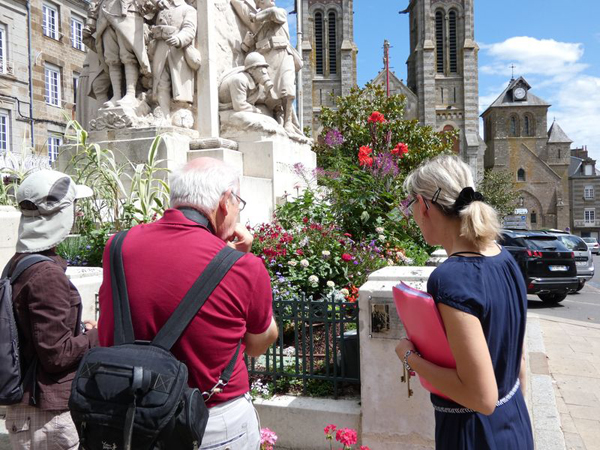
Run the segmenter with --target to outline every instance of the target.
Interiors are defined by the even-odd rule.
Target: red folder
[[[433,298],[430,294],[411,287],[402,282],[393,288],[393,297],[399,317],[404,326],[407,335],[423,358],[437,365],[448,368],[455,368],[456,364],[450,348],[441,316]],[[424,377],[419,376],[422,386],[429,391],[444,398],[449,398],[435,389]]]

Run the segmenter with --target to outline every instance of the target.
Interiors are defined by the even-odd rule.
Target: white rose
[[[344,295],[344,296],[348,296],[349,294],[349,290],[345,288],[344,288],[340,290],[340,293]]]
[[[294,267],[297,265],[297,261],[293,260],[291,260],[287,263],[291,266]]]
[[[322,256],[325,257],[329,257],[331,255],[330,251],[325,250],[323,251],[322,252]]]
[[[318,284],[319,280],[319,279],[316,275],[312,275],[308,277],[308,281],[312,284]]]
[[[378,227],[375,229],[376,233],[381,234],[385,233],[384,232],[384,228],[382,227]]]
[[[307,266],[308,268],[309,264],[308,260],[304,259],[303,258],[300,262],[300,265],[306,268]]]
[[[385,236],[383,235],[379,235],[378,238],[380,241],[384,241],[385,240]]]
[[[333,281],[329,280],[330,281],[327,281],[326,285],[331,288],[334,288],[335,287],[335,283]]]

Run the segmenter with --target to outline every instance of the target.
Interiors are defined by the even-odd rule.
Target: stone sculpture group
[[[197,40],[198,14],[192,0],[93,0],[90,4],[86,24],[83,31],[85,44],[89,47],[87,62],[87,86],[82,86],[86,95],[96,100],[98,108],[89,114],[89,127],[93,130],[116,128],[156,127],[172,126],[193,129],[197,112],[197,79],[203,60]],[[238,62],[233,57],[231,67],[219,74],[218,93],[221,128],[231,124],[238,128],[248,127],[271,132],[277,128],[293,139],[303,139],[303,134],[293,107],[296,90],[296,73],[302,68],[302,58],[290,42],[286,10],[276,6],[274,0],[227,0],[218,6],[230,8],[237,20],[236,25],[243,39],[231,42],[231,54],[238,55]],[[236,65],[242,57],[244,65]]]

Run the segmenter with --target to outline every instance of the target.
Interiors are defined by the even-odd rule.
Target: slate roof
[[[528,90],[527,96],[527,100],[517,101],[513,101],[512,96],[510,92],[513,87],[518,84],[524,84],[530,90],[530,86],[523,77],[520,77],[515,80],[511,80],[506,88],[500,95],[485,111],[482,115],[486,113],[490,108],[499,107],[531,106],[551,106],[550,104],[533,94]]]
[[[548,132],[549,140],[548,138],[548,143],[569,143],[569,144],[573,142],[556,122],[553,122],[552,126]]]

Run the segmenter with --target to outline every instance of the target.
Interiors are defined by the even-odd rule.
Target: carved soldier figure
[[[197,10],[182,0],[163,0],[158,3],[160,10],[157,14],[155,24],[151,29],[152,42],[150,51],[152,60],[153,83],[152,92],[158,107],[155,111],[155,116],[164,116],[167,120],[171,120],[171,101],[177,103],[179,107],[190,111],[194,97],[195,79],[196,73],[200,67],[200,54],[194,46],[197,26]],[[190,128],[194,122],[191,113],[188,114],[193,123],[186,123]],[[184,126],[180,119],[176,125]]]
[[[104,106],[109,107],[119,104],[124,105],[134,105],[136,101],[136,88],[140,74],[148,77],[151,72],[150,64],[147,53],[144,32],[144,20],[137,0],[99,0],[90,4],[85,33],[90,36],[95,33],[94,50],[99,57],[101,65],[110,78],[113,96]],[[123,72],[125,76],[125,94],[123,97]]]
[[[255,104],[266,101],[266,96],[272,88],[273,84],[268,73],[268,65],[264,57],[255,51],[247,55],[244,62],[244,66],[235,68],[224,75],[219,87],[219,108],[221,111],[228,110],[233,110],[236,112],[252,112],[262,114],[262,112]]]
[[[270,95],[278,101],[284,117],[277,117],[277,108],[273,108],[277,118],[282,124],[287,132],[293,134],[302,134],[293,107],[296,92],[295,83],[296,72],[302,67],[302,61],[300,55],[291,45],[286,10],[275,6],[274,0],[256,0],[257,10],[245,0],[231,0],[233,8],[251,31],[245,38],[242,48],[247,51],[255,50],[264,56],[269,66],[269,73],[274,85]]]

